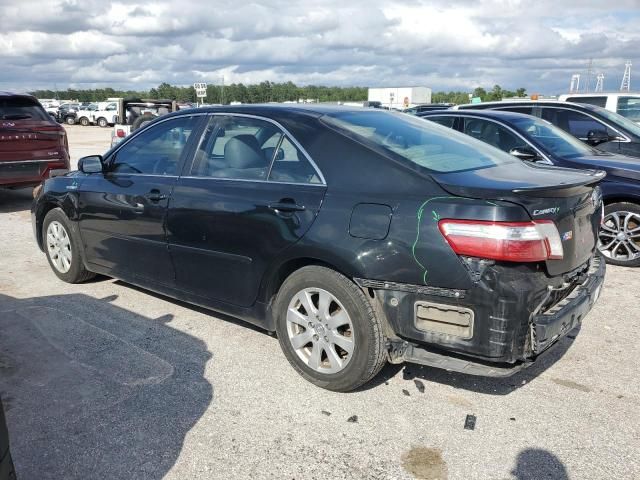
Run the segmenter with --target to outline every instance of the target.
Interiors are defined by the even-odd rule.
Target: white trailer
[[[368,88],[368,102],[379,102],[384,107],[401,110],[410,107],[418,105],[431,103],[431,89],[427,87],[417,87],[394,87],[372,88]]]

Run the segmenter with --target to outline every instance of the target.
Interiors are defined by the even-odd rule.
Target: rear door
[[[178,287],[207,299],[248,307],[254,303],[262,277],[277,255],[302,237],[316,218],[326,189],[323,178],[308,156],[292,137],[278,125],[267,119],[238,115],[211,115],[193,161],[178,180],[171,199],[167,221],[169,246],[175,268]]]
[[[193,140],[191,135],[197,129],[202,116],[180,116],[158,123],[130,139],[106,159],[106,174],[89,174],[77,186],[79,193],[80,228],[88,261],[111,270],[115,276],[141,283],[156,283],[169,286],[173,284],[174,274],[167,247],[165,224],[168,201],[184,159],[189,155]]]

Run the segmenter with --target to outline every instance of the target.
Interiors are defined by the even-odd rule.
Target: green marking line
[[[437,196],[429,199],[422,203],[417,212],[417,231],[416,238],[412,246],[412,255],[416,263],[424,270],[423,277],[423,282],[426,286],[426,280],[428,272],[427,268],[423,265],[417,257],[415,252],[420,236],[420,225],[425,207],[431,202],[437,200],[449,199],[464,200],[470,200],[477,201],[477,199],[462,197],[442,196]],[[431,211],[435,222],[438,222],[440,218],[439,214],[434,210]],[[488,204],[494,206],[498,206],[497,204],[487,200],[483,200]]]

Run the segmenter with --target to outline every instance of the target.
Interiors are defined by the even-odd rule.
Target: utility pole
[[[594,92],[603,92],[603,83],[605,75],[603,73],[599,73],[597,76],[597,81]]]
[[[571,78],[569,93],[577,93],[579,92],[580,80],[580,74],[573,74]]]
[[[589,59],[588,67],[587,72],[587,78],[585,84],[585,93],[589,93],[591,86],[592,71],[593,63],[593,59]]]
[[[623,92],[630,92],[631,88],[631,69],[632,63],[628,60],[625,65],[625,70],[621,84],[620,91]]]

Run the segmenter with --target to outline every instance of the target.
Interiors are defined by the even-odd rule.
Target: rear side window
[[[596,96],[590,97],[583,96],[579,97],[567,97],[566,102],[589,104],[597,106],[604,108],[606,106],[607,98],[606,96]]]
[[[32,99],[25,97],[10,97],[0,99],[0,119],[5,120],[50,120],[50,117],[39,103]]]
[[[525,114],[529,115],[533,115],[533,107],[531,106],[511,106],[509,107],[505,107],[497,108],[498,110],[502,110],[517,113]]]
[[[250,180],[269,180],[294,183],[321,183],[314,169],[304,155],[285,134],[275,124],[260,119],[230,115],[226,116],[212,116],[196,154],[190,172],[190,176]]]
[[[449,128],[408,115],[379,111],[346,111],[323,116],[324,122],[338,131],[380,153],[395,157],[435,172],[452,172],[484,168],[517,162],[514,158],[507,154]]]
[[[617,113],[632,121],[636,122],[640,122],[640,97],[618,97]]]
[[[451,116],[429,116],[425,117],[421,117],[427,120],[428,120],[439,124],[449,128],[453,128],[455,121],[455,117]]]
[[[588,133],[591,131],[605,131],[614,137],[617,133],[610,129],[604,124],[585,114],[572,110],[546,107],[542,109],[542,119],[546,120],[574,136],[582,140],[587,140]]]

